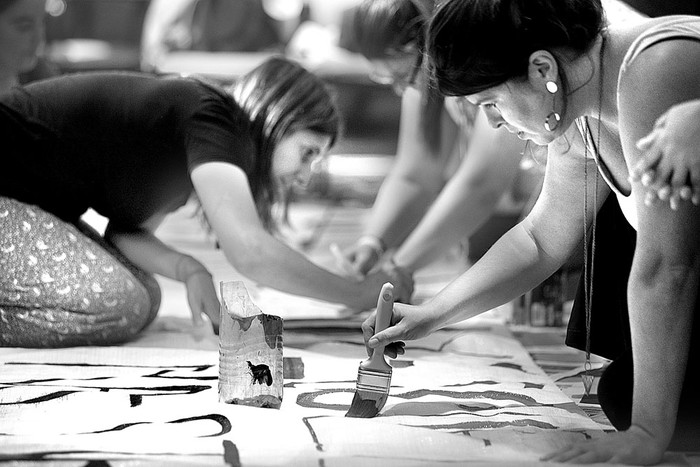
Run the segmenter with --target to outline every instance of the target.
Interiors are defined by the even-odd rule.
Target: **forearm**
[[[364,292],[359,283],[334,274],[320,267],[301,254],[267,233],[261,233],[244,245],[240,244],[232,245],[226,241],[224,237],[220,238],[222,247],[230,263],[242,274],[259,284],[285,292],[348,305],[354,308],[360,308],[365,301]]]
[[[371,235],[381,239],[387,248],[392,248],[400,245],[409,233],[413,230],[435,198],[437,192],[432,192],[425,189],[419,184],[399,174],[390,174],[386,181],[382,185],[372,209],[371,215],[363,231],[367,235]]]
[[[173,249],[162,242],[152,233],[145,229],[129,231],[121,231],[109,226],[105,233],[105,237],[128,259],[135,265],[141,269],[152,274],[157,274],[181,282],[194,273],[201,271],[206,271],[205,267],[197,260]]]
[[[521,222],[513,228],[494,244],[480,260],[428,302],[428,306],[442,311],[442,326],[452,324],[472,317],[506,303],[528,291],[540,283],[560,267],[564,260],[549,255],[539,247],[528,230],[525,223]]]
[[[632,424],[638,426],[651,434],[666,446],[670,440],[674,429],[680,395],[684,379],[695,305],[697,299],[698,267],[673,267],[666,265],[654,268],[644,267],[636,260],[630,276],[628,291],[629,312],[634,368],[634,379],[632,417]]]
[[[462,184],[460,180],[455,180],[461,183],[449,183],[420,223],[402,244],[393,257],[395,263],[410,270],[414,271],[432,262],[448,249],[462,239],[470,236],[491,216],[500,197],[505,190],[503,187],[483,187],[479,185],[479,181],[475,180]]]

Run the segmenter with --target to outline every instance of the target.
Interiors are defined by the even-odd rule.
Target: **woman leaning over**
[[[607,25],[599,0],[448,0],[438,9],[429,27],[428,48],[439,89],[447,95],[463,95],[486,111],[490,123],[549,148],[544,187],[529,216],[502,237],[478,263],[427,303],[414,307],[395,304],[392,327],[371,339],[371,316],[364,325],[368,345],[424,336],[445,325],[463,320],[511,300],[541,282],[564,262],[586,232],[588,256],[594,257],[584,273],[583,310],[592,326],[585,330],[585,348],[592,351],[600,329],[617,320],[624,324],[615,342],[616,354],[602,377],[598,393],[602,407],[619,432],[585,442],[547,456],[548,460],[576,462],[610,462],[650,464],[660,461],[666,449],[697,450],[700,444],[700,403],[697,396],[700,385],[700,320],[698,316],[698,286],[700,282],[700,207],[685,202],[674,211],[660,204],[646,206],[643,185],[628,180],[629,170],[641,155],[634,143],[651,130],[656,119],[674,104],[700,98],[700,18],[691,16],[664,17]],[[596,239],[596,212],[606,200],[618,204],[637,237],[632,236],[630,263],[626,269],[616,264],[616,282],[603,288],[595,276],[611,277],[606,258],[596,254],[596,241],[629,241],[610,232]]]

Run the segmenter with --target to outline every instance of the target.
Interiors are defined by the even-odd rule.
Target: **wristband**
[[[358,239],[357,243],[359,247],[365,246],[370,248],[380,256],[385,252],[386,248],[384,242],[378,237],[371,235],[363,235]]]

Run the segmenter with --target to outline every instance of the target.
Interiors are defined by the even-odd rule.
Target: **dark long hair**
[[[18,1],[20,0],[0,0],[0,13],[1,13],[7,9],[12,5]]]
[[[425,37],[429,20],[434,6],[434,0],[365,0],[355,7],[353,14],[353,39],[357,50],[368,59],[384,59],[393,51],[400,51],[409,46],[416,46],[419,54],[425,54]],[[438,149],[440,144],[440,115],[442,111],[444,99],[426,78],[423,82],[421,90],[423,111],[421,115],[420,127],[424,137],[431,148]],[[422,71],[425,76],[429,75],[425,66],[427,60],[422,61]]]
[[[564,58],[561,51],[565,49],[579,56],[589,50],[605,26],[604,12],[600,0],[446,0],[437,8],[428,28],[427,48],[434,80],[440,92],[446,95],[470,95],[501,84],[509,80],[526,76],[530,54],[537,50],[548,50],[560,63]],[[564,87],[566,93],[566,77],[562,76]]]
[[[340,120],[334,101],[325,84],[321,79],[293,61],[282,57],[272,57],[242,77],[226,90],[248,116],[258,152],[249,182],[259,216],[268,230],[274,230],[272,207],[279,201],[282,194],[271,174],[273,152],[282,137],[299,130],[308,130],[331,137],[331,146],[336,142],[340,132]]]

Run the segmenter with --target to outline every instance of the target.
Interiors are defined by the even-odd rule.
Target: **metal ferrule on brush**
[[[388,393],[391,382],[390,375],[391,377],[391,371],[375,371],[368,369],[360,368],[358,373],[357,384],[357,390],[370,391],[382,393]]]
[[[389,395],[392,372],[392,368],[386,361],[384,357],[384,346],[379,346],[373,350],[372,356],[360,363],[357,380],[356,391],[346,417],[369,418],[376,416],[384,406]],[[393,311],[393,284],[385,283],[380,293],[375,318],[375,334],[384,330],[390,325],[391,318]]]

